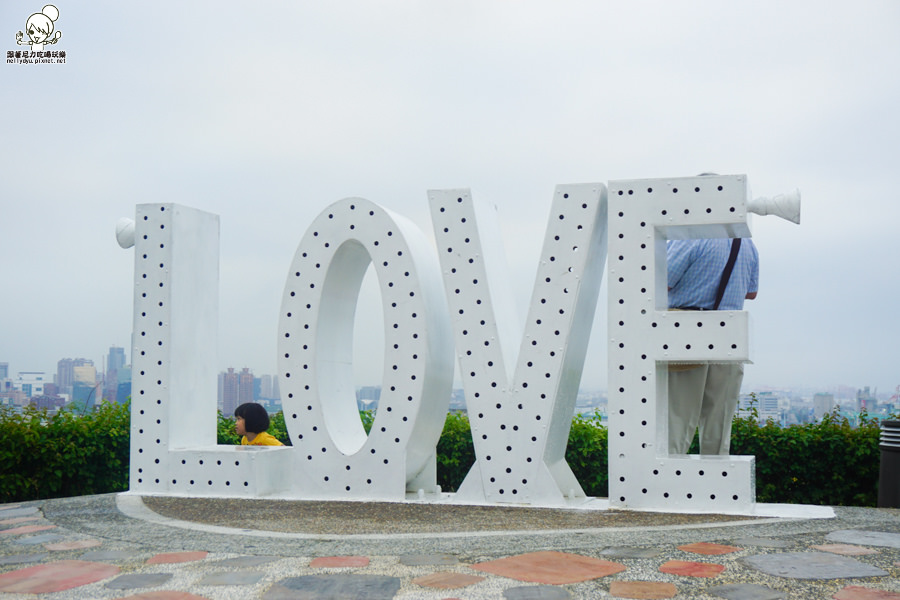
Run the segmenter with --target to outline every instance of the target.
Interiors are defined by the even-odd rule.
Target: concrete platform
[[[443,600],[448,598],[529,600],[547,598],[686,598],[743,600],[833,598],[839,600],[900,599],[900,509],[761,505],[755,516],[669,514],[606,510],[596,505],[582,509],[542,509],[418,503],[313,502],[145,497],[123,494],[38,501],[0,507],[0,600],[24,598],[81,599],[249,599],[382,598]]]

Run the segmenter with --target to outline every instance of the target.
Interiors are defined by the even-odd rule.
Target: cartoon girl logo
[[[53,5],[45,5],[40,13],[33,14],[26,20],[26,29],[28,37],[28,41],[24,40],[23,32],[17,32],[16,37],[18,45],[31,45],[32,52],[42,51],[44,46],[57,43],[61,37],[61,32],[57,31],[54,34],[54,22],[59,18],[59,10]]]

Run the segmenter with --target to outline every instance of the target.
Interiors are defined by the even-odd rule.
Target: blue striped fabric
[[[671,240],[667,242],[668,296],[668,308],[693,307],[712,310],[721,277],[730,253],[732,239],[698,239],[694,240]],[[746,294],[758,291],[758,252],[751,239],[743,239],[738,257],[719,309],[724,310],[742,310]]]

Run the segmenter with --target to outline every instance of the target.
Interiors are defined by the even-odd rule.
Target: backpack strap
[[[730,254],[722,275],[717,292],[713,310],[718,310],[718,308],[722,299],[738,256],[741,244],[741,238],[734,238],[732,241]]]

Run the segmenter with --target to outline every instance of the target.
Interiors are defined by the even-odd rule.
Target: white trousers
[[[695,432],[699,426],[700,454],[729,454],[732,420],[737,408],[743,373],[743,364],[739,363],[701,365],[692,369],[668,372],[668,410],[669,454],[687,454]]]

